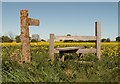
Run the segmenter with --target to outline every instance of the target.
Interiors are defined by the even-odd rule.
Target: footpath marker
[[[31,61],[30,54],[30,44],[29,31],[29,26],[39,26],[40,23],[39,20],[30,18],[28,18],[28,10],[20,10],[20,21],[21,33],[20,38],[21,36],[21,50],[23,55],[22,62],[25,61],[27,63],[29,63]]]

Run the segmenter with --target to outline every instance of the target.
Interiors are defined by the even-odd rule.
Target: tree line
[[[17,42],[17,43],[21,42],[20,35],[19,35],[14,38],[9,37],[11,36],[1,36],[0,38],[0,42],[3,42],[1,43],[6,42]],[[71,40],[65,40],[62,42],[96,42],[91,40],[85,41],[81,40],[77,41]],[[31,38],[30,36],[30,40],[31,42],[35,42],[46,41],[44,39],[38,40],[38,38],[37,37]],[[110,38],[103,38],[102,37],[101,42],[111,42]],[[116,40],[114,41],[119,42],[120,42],[120,36],[119,36],[115,38]],[[61,39],[60,41],[62,41]],[[68,36],[68,35],[67,34],[67,36]]]
[[[20,35],[16,36],[14,37],[16,38],[12,38],[9,36],[1,36],[0,38],[0,42],[3,42],[1,43],[6,42],[17,42],[17,43],[21,42]],[[28,37],[30,38],[30,42],[34,42],[47,41],[43,39],[39,40],[38,38],[34,38]]]

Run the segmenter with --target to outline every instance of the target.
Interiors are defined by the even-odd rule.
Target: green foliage
[[[110,38],[105,39],[104,37],[102,40],[101,38],[101,42],[110,42]]]
[[[0,42],[2,42],[2,37],[0,37]]]
[[[14,41],[7,36],[2,36],[2,42],[11,42]]]
[[[120,42],[120,36],[118,36],[117,38],[116,36],[116,41],[119,42]]]
[[[72,40],[65,40],[62,42],[75,42]]]
[[[71,34],[67,34],[67,36],[71,36]]]
[[[108,38],[107,37],[106,42],[110,42],[110,38]]]
[[[42,42],[46,42],[46,40],[42,39],[41,40]]]
[[[35,39],[31,39],[31,42],[39,42]]]
[[[12,54],[15,50],[20,48],[20,46],[7,46],[9,47],[3,46],[2,51],[2,74],[3,82],[118,82],[119,80],[120,75],[118,74],[120,70],[119,66],[118,68],[119,63],[119,59],[117,58],[120,58],[119,55],[115,56],[110,56],[106,53],[101,56],[101,60],[99,62],[95,54],[86,54],[79,57],[78,58],[77,54],[65,54],[65,62],[61,62],[56,60],[54,62],[50,60],[48,54],[48,50],[49,46],[41,45],[42,46],[35,45],[37,46],[31,46],[31,62],[30,64],[24,63],[25,64],[20,64],[12,59],[11,58]],[[84,62],[84,61],[90,61],[85,63]],[[57,56],[58,54],[54,55]],[[104,49],[104,47],[101,48]],[[107,48],[106,49],[107,51]],[[76,60],[78,61],[75,61]],[[79,62],[80,61],[82,62]]]
[[[21,42],[20,36],[16,36],[15,38],[17,43]]]

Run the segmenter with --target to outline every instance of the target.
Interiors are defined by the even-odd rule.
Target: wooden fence
[[[55,36],[54,34],[50,34],[50,42],[49,51],[49,55],[52,60],[54,60],[54,53],[59,53],[60,56],[62,61],[64,61],[64,53],[79,53],[77,54],[86,53],[96,53],[96,54],[99,60],[100,58],[100,53],[101,39],[101,24],[98,20],[96,23],[95,21],[95,36]],[[54,48],[54,41],[55,39],[60,40],[96,40],[95,44],[95,48],[91,49],[88,49],[83,46],[84,47],[72,47],[58,48]]]

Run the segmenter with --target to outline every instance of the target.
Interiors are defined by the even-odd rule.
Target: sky
[[[120,15],[119,17],[120,13],[120,1],[118,4],[118,36],[120,36]]]
[[[23,0],[25,1],[21,0],[0,0],[3,2],[118,2],[120,0]]]
[[[1,14],[0,12],[0,19],[1,17],[0,22],[0,37],[2,33],[2,3],[0,1],[0,10]]]
[[[40,26],[31,26],[29,27],[30,31],[30,36],[33,34],[39,34],[40,36],[40,38],[47,39],[49,38],[49,34],[52,33],[53,33],[56,35],[65,35],[69,33],[72,35],[91,36],[93,36],[95,33],[95,29],[94,25],[95,21],[101,21],[101,30],[102,38],[110,38],[111,40],[115,40],[115,39],[118,35],[118,3],[116,2],[2,2],[2,32],[0,32],[0,34],[5,35],[9,33],[13,33],[15,35],[19,35],[20,33],[20,13],[19,13],[21,9],[27,9],[29,12],[29,17],[32,18],[39,19],[40,21]]]

